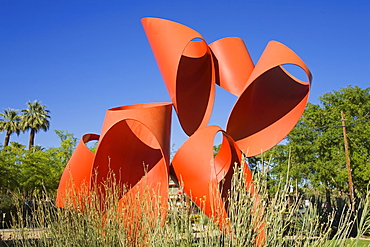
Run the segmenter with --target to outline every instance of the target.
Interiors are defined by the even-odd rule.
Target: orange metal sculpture
[[[142,23],[155,56],[160,70],[179,119],[181,125],[186,134],[190,136],[199,128],[204,127],[208,124],[213,106],[215,91],[215,81],[214,60],[210,49],[200,34],[189,28],[180,24],[162,19],[152,18],[143,18]]]
[[[252,72],[245,85],[243,92],[238,99],[230,115],[227,125],[227,133],[232,137],[247,156],[254,156],[262,153],[279,143],[290,131],[296,124],[303,112],[307,103],[310,89],[310,83],[301,81],[290,75],[281,65],[292,64],[301,67],[306,73],[310,82],[312,77],[310,72],[307,67],[297,55],[287,47],[282,44],[275,41],[270,41]]]
[[[102,129],[100,139],[98,135],[85,135],[76,149],[63,174],[59,185],[57,197],[57,206],[63,207],[65,202],[67,193],[79,194],[81,196],[88,194],[94,184],[99,185],[103,183],[107,178],[111,171],[115,175],[119,184],[135,191],[143,187],[148,188],[149,191],[153,190],[161,196],[161,205],[167,205],[168,189],[169,150],[170,142],[171,115],[172,103],[146,103],[148,104],[133,105],[115,108],[108,110],[106,116]],[[95,155],[86,147],[85,143],[91,140],[96,140],[99,139]],[[104,188],[102,192],[104,195]]]
[[[199,130],[186,141],[177,152],[172,161],[175,172],[184,191],[188,195],[190,195],[194,202],[209,216],[213,216],[214,219],[222,228],[227,227],[226,218],[228,218],[227,213],[223,206],[223,197],[226,198],[227,193],[230,188],[231,174],[234,163],[240,164],[242,159],[241,152],[230,136],[225,133],[222,129],[217,126],[210,126]],[[221,148],[215,158],[213,146],[215,135],[220,131],[223,136]],[[245,176],[247,181],[251,181],[252,177],[249,169],[245,169]],[[219,183],[226,178],[226,180],[221,189]],[[225,194],[221,195],[221,190]]]
[[[82,204],[81,202],[84,197],[88,196],[91,185],[91,177],[92,171],[91,166],[93,163],[94,158],[94,154],[86,145],[87,142],[99,139],[99,135],[93,134],[85,134],[80,141],[75,150],[63,172],[62,176],[60,180],[56,201],[56,205],[60,207],[66,207],[65,203],[70,203],[75,207]]]
[[[142,23],[170,96],[172,103],[155,103],[120,107],[108,110],[100,136],[96,135],[85,135],[75,151],[62,176],[58,190],[57,205],[63,207],[66,200],[66,191],[82,191],[86,195],[92,185],[92,171],[97,171],[97,184],[103,182],[111,169],[119,178],[119,182],[132,189],[118,202],[124,205],[127,195],[138,193],[148,186],[160,196],[162,205],[166,205],[169,170],[169,159],[171,107],[174,106],[182,128],[189,138],[178,150],[172,161],[172,168],[187,195],[209,216],[213,218],[223,229],[227,229],[227,206],[226,193],[230,186],[234,163],[241,163],[243,154],[248,157],[260,154],[271,148],[282,140],[294,126],[303,112],[308,99],[312,77],[310,71],[304,63],[294,52],[284,45],[273,40],[269,43],[255,66],[244,43],[240,38],[232,37],[218,40],[209,45],[199,33],[188,27],[172,21],[156,18],[143,18]],[[229,117],[226,130],[216,126],[207,126],[210,118],[215,98],[216,84],[238,97]],[[299,81],[282,67],[286,64],[298,65],[306,74],[309,82]],[[223,137],[221,149],[214,159],[213,155],[214,136],[220,132]],[[256,195],[251,174],[247,166],[245,172],[246,186],[252,195]],[[84,146],[86,142],[98,139],[99,143],[95,155]],[[260,236],[257,240],[258,245],[264,245],[265,231],[258,227],[254,229],[260,232]],[[147,173],[144,172],[143,161],[147,166]],[[87,185],[87,190],[83,191],[82,185]]]

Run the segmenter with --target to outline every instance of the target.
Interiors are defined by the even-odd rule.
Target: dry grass
[[[265,246],[344,246],[345,241],[355,221],[358,226],[358,237],[367,231],[369,226],[369,194],[361,204],[362,214],[356,211],[348,210],[343,213],[338,229],[333,233],[334,216],[333,212],[324,219],[317,206],[313,204],[306,212],[301,212],[299,207],[303,202],[299,199],[289,203],[286,199],[287,190],[285,184],[281,182],[281,188],[273,197],[268,196],[265,177],[261,174],[256,174],[254,183],[259,195],[252,196],[246,188],[243,173],[243,166],[235,166],[231,189],[228,193],[230,231],[226,234],[220,231],[217,224],[203,214],[191,215],[188,208],[167,207],[169,205],[160,205],[160,200],[155,199],[152,191],[142,191],[130,197],[121,206],[117,203],[121,197],[128,190],[119,187],[115,181],[108,181],[103,185],[107,196],[99,196],[100,187],[96,186],[89,196],[82,197],[78,204],[71,194],[71,201],[63,208],[59,208],[47,201],[40,199],[35,200],[36,205],[32,219],[26,219],[23,214],[23,198],[16,198],[18,210],[14,218],[12,237],[17,246],[34,246],[35,242],[30,242],[29,238],[38,238],[37,246],[170,246],[255,246],[261,230],[266,232]],[[360,241],[359,237],[350,243],[352,247],[357,245]]]

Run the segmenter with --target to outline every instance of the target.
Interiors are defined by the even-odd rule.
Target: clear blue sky
[[[200,32],[208,43],[224,37],[235,36],[244,40],[254,61],[257,61],[268,41],[275,40],[282,42],[292,49],[304,60],[311,70],[314,77],[310,102],[317,103],[317,98],[325,93],[345,87],[350,84],[364,88],[370,86],[370,1],[324,1],[320,0],[300,1],[270,1],[266,0],[252,1],[233,0],[195,1],[122,1],[44,1],[0,0],[0,110],[9,108],[24,109],[28,101],[40,100],[51,112],[51,126],[48,132],[40,132],[36,137],[35,144],[46,147],[59,146],[59,141],[53,130],[64,129],[79,138],[86,133],[99,133],[103,122],[106,110],[113,107],[132,104],[152,102],[169,102],[169,97],[140,22],[141,18],[150,16],[168,19],[182,23]],[[224,128],[235,98],[222,90],[217,90],[216,100],[213,116],[210,123]],[[177,149],[186,138],[174,117],[173,121],[172,142]],[[28,133],[19,136],[13,135],[10,140],[27,144]],[[0,133],[0,144],[4,142],[4,133]]]

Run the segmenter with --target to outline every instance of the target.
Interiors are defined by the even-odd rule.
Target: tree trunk
[[[35,129],[31,129],[30,133],[29,144],[29,148],[27,149],[31,150],[34,145],[35,133]]]
[[[4,142],[4,147],[7,147],[9,144],[10,138],[10,134],[12,134],[8,131],[7,131]]]
[[[326,206],[328,211],[331,212],[332,210],[331,196],[331,192],[329,188],[327,188],[325,189],[326,195]]]

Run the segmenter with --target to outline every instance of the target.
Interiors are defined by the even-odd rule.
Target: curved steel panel
[[[77,197],[80,203],[82,198],[88,196],[90,187],[90,183],[94,154],[86,145],[87,142],[99,139],[99,135],[93,134],[85,134],[81,139],[78,144],[67,165],[64,170],[60,180],[58,190],[57,189],[56,205],[59,207],[64,207],[66,202],[71,203],[79,203],[74,199]]]
[[[227,212],[228,205],[227,192],[231,188],[232,168],[234,163],[241,163],[242,155],[253,156],[268,150],[282,140],[296,124],[304,110],[308,99],[312,77],[311,73],[306,65],[294,52],[284,45],[275,41],[269,42],[255,67],[244,42],[241,38],[231,37],[218,40],[209,45],[199,33],[188,27],[172,21],[156,18],[143,18],[142,23],[170,96],[172,103],[149,103],[112,108],[107,111],[100,137],[92,134],[84,136],[77,147],[62,176],[58,190],[57,205],[63,208],[67,199],[67,191],[77,192],[82,195],[88,195],[95,181],[99,187],[109,177],[109,173],[114,172],[117,183],[127,186],[129,191],[121,197],[118,203],[121,208],[131,205],[131,218],[126,218],[125,225],[132,233],[131,238],[141,233],[138,224],[142,216],[135,211],[139,204],[129,204],[138,195],[143,195],[152,207],[145,206],[144,212],[151,217],[161,213],[163,218],[167,208],[170,146],[171,112],[173,104],[184,132],[190,136],[177,152],[172,161],[174,171],[185,191],[198,206],[218,223],[221,229],[228,229]],[[238,97],[228,119],[226,131],[216,126],[207,126],[214,102],[216,84]],[[308,82],[299,81],[282,67],[286,64],[293,64],[303,69],[308,78]],[[258,199],[249,169],[245,168],[246,188]],[[223,134],[222,145],[216,157],[213,156],[214,137],[219,132]],[[260,246],[265,243],[264,223],[254,229],[262,234],[255,241]],[[95,155],[86,147],[85,143],[100,138]],[[96,175],[92,181],[92,171],[96,171]]]
[[[238,97],[240,96],[243,91],[250,76],[254,68],[254,65],[252,60],[243,40],[239,38],[235,37],[229,37],[218,40],[214,42],[209,45],[216,58],[214,59],[217,61],[216,66],[217,77],[218,79],[216,83],[224,89]]]
[[[227,190],[230,189],[234,163],[241,163],[242,154],[234,142],[222,129],[217,126],[209,126],[198,131],[185,142],[176,153],[172,161],[173,167],[178,179],[183,187],[185,193],[204,211],[206,215],[214,219],[222,228],[227,227],[226,218],[228,217],[226,212],[227,204]],[[223,136],[222,146],[215,158],[213,152],[214,138],[217,132],[221,132]],[[251,183],[252,179],[249,169],[246,167],[246,178],[249,183],[248,186],[252,186]],[[226,180],[222,183],[219,182],[224,179]]]
[[[148,103],[146,104],[134,105],[108,109],[101,133],[101,135],[93,165],[93,169],[97,171],[96,181],[98,185],[104,181],[110,172],[113,172],[119,184],[132,190],[144,180],[148,190],[154,189],[160,193],[163,206],[167,202],[168,176],[170,139],[171,113],[172,105],[169,103]]]
[[[200,34],[192,29],[178,23],[167,20],[156,18],[143,18],[142,23],[168,91],[178,116],[181,125],[185,133],[190,136],[198,129],[207,125],[211,115],[215,94],[215,78],[214,63],[212,53]]]
[[[118,185],[135,190],[138,184],[143,184],[150,187],[158,198],[161,198],[161,205],[166,206],[168,196],[167,192],[168,188],[168,174],[170,147],[170,136],[172,103],[148,103],[114,108],[107,111],[106,117],[103,125],[100,137],[97,135],[85,135],[77,147],[63,173],[58,190],[57,206],[64,207],[65,203],[68,199],[65,192],[71,190],[72,186],[80,192],[82,184],[86,190],[83,195],[88,195],[93,186],[101,186],[113,172]],[[99,139],[95,155],[86,147],[85,143],[91,140]],[[104,196],[104,190],[103,188],[100,196]]]
[[[227,125],[227,132],[236,142],[239,147],[248,157],[257,155],[263,153],[277,144],[285,137],[296,124],[303,112],[307,103],[310,90],[311,74],[307,67],[297,55],[286,46],[276,41],[271,41],[267,46],[251,75],[242,94],[237,101],[232,110]],[[292,76],[280,66],[286,64],[291,64],[299,66],[306,72],[309,82],[304,82],[297,79]]]

